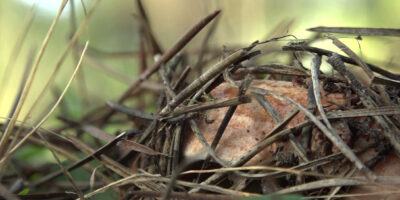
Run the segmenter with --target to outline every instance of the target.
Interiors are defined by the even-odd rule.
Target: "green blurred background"
[[[296,35],[299,39],[306,38],[312,34],[305,29],[317,26],[343,26],[399,28],[400,24],[398,17],[400,10],[400,2],[393,0],[338,0],[334,1],[326,0],[315,1],[311,0],[299,0],[295,1],[285,0],[274,1],[260,0],[243,1],[237,0],[199,0],[148,0],[143,2],[149,18],[153,32],[164,50],[168,49],[184,32],[200,19],[217,9],[222,9],[217,30],[211,39],[210,46],[222,50],[222,44],[228,47],[238,47],[247,45],[253,41],[265,39],[274,28],[283,23],[289,24],[284,32]],[[35,57],[62,0],[0,0],[0,69],[1,77],[0,116],[7,117],[15,98],[30,51],[35,52]],[[90,49],[98,53],[95,59],[131,79],[137,75],[140,63],[135,54],[139,49],[139,22],[134,16],[137,11],[136,1],[130,0],[103,1],[99,4],[90,20],[88,27],[78,41],[82,46],[86,40],[90,40]],[[90,109],[103,104],[107,100],[116,100],[130,84],[119,81],[84,61],[80,77],[84,77],[84,89],[79,89],[76,79],[65,98],[64,106],[73,118],[77,118]],[[400,72],[398,59],[399,39],[392,37],[365,37],[360,41],[355,40],[353,36],[337,36],[364,59],[383,67],[388,67],[390,71]],[[21,116],[26,112],[32,102],[37,96],[67,45],[71,29],[71,7],[67,5],[58,24],[40,65],[37,77]],[[42,116],[54,103],[57,93],[63,89],[75,66],[74,53],[69,53],[68,59],[64,63],[51,90],[47,94],[32,117]],[[32,7],[36,1],[36,13],[25,40],[17,57],[11,57],[11,53]],[[189,51],[199,49],[206,33],[204,29],[185,49]],[[74,1],[78,27],[85,16],[81,1]],[[338,51],[328,40],[313,45]],[[12,71],[6,74],[5,67],[13,59]],[[83,1],[88,10],[95,1]],[[85,94],[88,98],[86,102],[80,99]],[[111,56],[111,53],[122,53],[118,56]],[[51,120],[47,123],[55,124],[57,120]]]

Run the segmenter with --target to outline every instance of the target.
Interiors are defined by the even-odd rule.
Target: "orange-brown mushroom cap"
[[[258,142],[264,138],[277,124],[258,102],[253,98],[251,103],[239,105],[224,132],[222,137],[215,150],[217,155],[226,162],[232,162],[246,152]],[[258,87],[267,90],[274,91],[291,98],[307,108],[307,89],[300,85],[291,82],[268,80],[257,80],[252,83],[252,87]],[[210,145],[228,108],[220,108],[207,111],[198,122],[201,131]],[[193,133],[187,135],[184,141],[184,157],[191,158],[204,159],[206,154],[205,149]],[[297,107],[287,102],[269,96],[265,96],[282,120]],[[237,89],[224,82],[210,93],[216,99],[224,100],[234,97],[237,93]],[[322,104],[328,108],[332,105],[328,102],[334,102],[341,105],[345,100],[345,95],[340,93],[328,93],[321,89]],[[248,161],[247,165],[257,164],[264,159],[271,157],[273,152],[275,152],[277,145],[273,144]],[[300,113],[292,119],[288,125],[290,127],[304,121],[304,114]]]

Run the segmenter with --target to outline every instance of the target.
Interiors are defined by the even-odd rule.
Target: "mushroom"
[[[261,140],[269,135],[268,134],[277,124],[258,102],[254,98],[251,103],[243,104],[238,106],[215,150],[216,154],[227,163],[231,163],[249,150]],[[383,138],[379,128],[373,120],[368,121],[366,117],[352,119],[352,123],[368,123],[368,130],[359,130],[354,134],[354,127],[349,128],[346,121],[341,120],[331,121],[332,125],[337,131],[345,142],[354,149],[360,149],[374,142],[376,138]],[[252,86],[276,92],[291,98],[301,104],[302,106],[307,107],[308,90],[304,87],[293,82],[270,80],[257,80],[252,82]],[[197,121],[200,129],[210,146],[227,109],[228,108],[220,108],[207,111]],[[333,153],[339,152],[325,137],[317,128],[314,128],[310,146],[306,148],[310,157],[314,159]],[[190,133],[185,135],[183,154],[186,159],[202,160],[206,158],[207,152],[205,148],[193,133]],[[384,160],[379,162],[373,169],[375,174],[381,176],[396,176],[400,175],[400,170],[394,166],[400,166],[400,160],[392,151]],[[347,102],[350,102],[349,95],[339,92],[330,93],[321,88],[321,95],[322,101],[325,111],[336,109]],[[284,141],[275,143],[266,148],[251,159],[244,165],[257,165],[272,157],[277,153],[280,146],[289,151],[293,151],[290,143]],[[276,111],[282,120],[296,108],[291,104],[269,96],[264,96]],[[237,92],[236,88],[232,87],[227,83],[223,83],[213,90],[210,94],[216,99],[223,100],[231,98],[235,96]],[[393,189],[392,186],[382,187],[374,187],[358,186],[353,188],[348,192],[354,194],[362,192],[366,193],[370,193]],[[364,153],[358,156],[364,162],[368,161],[376,157],[378,151],[374,148],[370,148]],[[288,123],[287,127],[291,127],[304,121],[306,116],[300,112]],[[329,171],[341,162],[333,162],[335,163],[323,167],[324,171]],[[365,196],[349,198],[350,199],[367,199]],[[372,199],[382,198],[387,196],[382,195],[380,196],[372,196]],[[392,196],[391,199],[400,199],[399,195]],[[350,162],[347,166],[354,167]],[[369,132],[375,131],[375,136]],[[357,173],[353,176],[362,176]],[[349,104],[347,109],[351,108]]]
[[[265,137],[267,137],[269,132],[274,128],[277,123],[271,117],[254,98],[251,103],[239,105],[236,110],[215,150],[217,155],[223,160],[229,163],[236,159],[247,151]],[[276,92],[291,98],[307,108],[307,89],[304,87],[295,83],[284,81],[262,80],[257,80],[252,82],[252,86]],[[215,134],[228,108],[220,108],[207,111],[203,115],[203,119],[198,120],[198,124],[206,140],[211,144]],[[204,159],[206,155],[206,150],[194,134],[188,134],[184,143],[184,157],[192,159]],[[266,95],[266,98],[278,114],[282,120],[296,108],[294,105]],[[343,104],[346,100],[345,95],[341,93],[328,93],[322,89],[322,102],[326,109],[332,109],[337,107],[329,102],[333,102],[337,105]],[[231,98],[235,96],[237,92],[236,88],[232,87],[227,83],[223,83],[213,90],[211,94],[214,98],[223,100]],[[276,144],[266,148],[245,164],[250,165],[255,165],[266,158],[271,157],[274,152],[276,152],[277,146]],[[286,126],[291,127],[304,121],[305,115],[299,112]]]

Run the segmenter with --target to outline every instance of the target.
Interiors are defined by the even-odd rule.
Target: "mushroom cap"
[[[258,102],[253,97],[250,103],[239,105],[236,110],[224,132],[222,137],[217,146],[216,153],[221,159],[229,163],[240,157],[258,142],[267,136],[268,134],[277,124]],[[280,93],[300,103],[302,106],[307,107],[307,98],[308,90],[302,86],[292,82],[269,80],[254,80],[251,86]],[[211,144],[220,124],[226,113],[228,108],[224,108],[214,109],[204,112],[203,117],[197,120],[200,129],[209,144]],[[184,140],[184,157],[190,159],[204,159],[206,155],[206,150],[193,133],[189,133]],[[265,96],[282,120],[297,107],[287,102],[269,96]],[[236,95],[238,90],[227,83],[223,83],[214,89],[211,94],[215,99],[224,100],[232,98]],[[328,102],[334,102],[341,105],[346,99],[344,94],[340,93],[328,93],[321,88],[322,105],[328,110],[335,107]],[[271,157],[276,150],[278,144],[274,143],[255,156],[245,164],[249,165],[253,165],[258,163],[267,158]],[[294,126],[304,121],[305,115],[300,112],[289,122],[288,127]]]

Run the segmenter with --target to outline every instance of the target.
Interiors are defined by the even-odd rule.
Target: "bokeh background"
[[[167,50],[184,32],[200,19],[218,8],[222,10],[216,31],[211,39],[210,46],[221,51],[223,45],[232,48],[244,46],[256,40],[263,40],[274,35],[273,30],[284,27],[280,32],[292,34],[301,39],[308,38],[312,34],[305,29],[317,26],[342,26],[399,28],[400,24],[398,17],[400,10],[400,2],[393,0],[338,0],[334,1],[324,0],[317,1],[307,0],[292,1],[288,0],[273,1],[261,0],[242,1],[238,0],[205,0],[201,1],[189,0],[148,0],[143,2],[155,36],[163,50]],[[90,20],[88,27],[80,37],[79,44],[83,45],[86,40],[90,40],[90,51],[97,61],[120,74],[124,75],[125,81],[117,80],[102,70],[85,61],[79,76],[70,89],[62,106],[74,118],[78,118],[90,109],[103,104],[107,100],[116,100],[129,85],[129,80],[137,76],[140,63],[137,56],[140,44],[140,35],[137,6],[136,1],[130,0],[107,1],[103,0],[99,4]],[[0,116],[7,117],[15,99],[28,58],[35,58],[39,48],[62,0],[0,0],[0,90]],[[39,67],[38,74],[21,116],[25,113],[49,77],[50,73],[66,47],[73,25],[70,3],[74,3],[77,27],[81,24],[88,9],[92,6],[94,1],[82,1],[87,10],[83,9],[82,2],[75,0],[68,3],[57,26]],[[365,60],[386,68],[391,71],[399,72],[399,39],[392,37],[363,37],[362,41],[348,35],[337,35],[340,39],[348,45]],[[70,52],[50,90],[46,94],[32,117],[33,121],[47,111],[65,85],[76,64],[76,53]],[[207,31],[203,30],[184,50],[191,51],[198,51]],[[17,54],[12,54],[14,47],[23,33],[27,33],[20,50]],[[320,41],[312,45],[339,51],[328,41]],[[24,25],[32,12],[35,12],[32,23],[25,32]],[[54,118],[46,124],[57,124]],[[6,71],[6,65],[11,65],[10,70]]]

